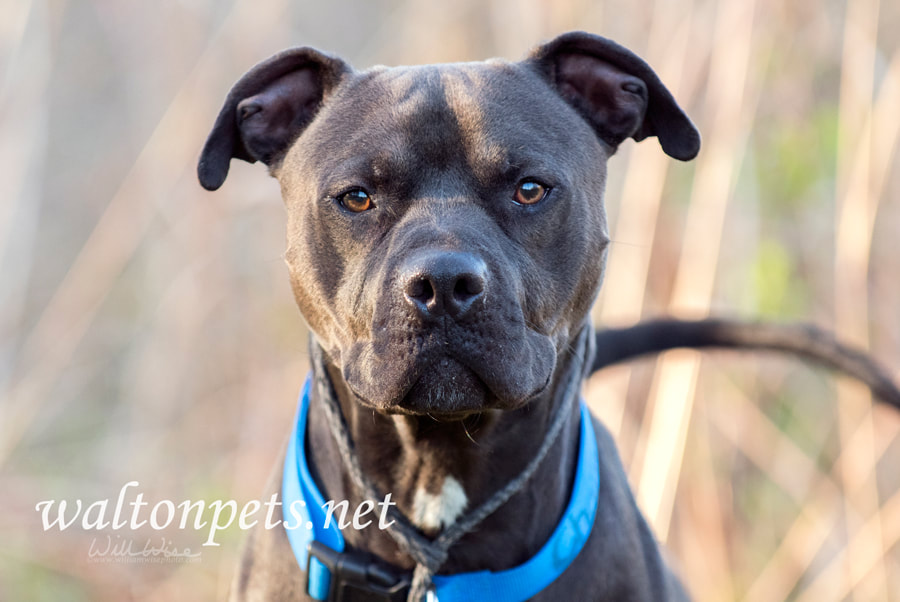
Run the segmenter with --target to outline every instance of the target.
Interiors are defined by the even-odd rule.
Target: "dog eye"
[[[351,212],[360,213],[371,209],[375,206],[370,196],[364,189],[359,188],[355,188],[344,193],[338,196],[337,199],[340,205]]]
[[[533,205],[543,200],[550,191],[550,187],[546,186],[538,181],[533,179],[525,179],[518,184],[513,197],[513,201],[521,205]]]

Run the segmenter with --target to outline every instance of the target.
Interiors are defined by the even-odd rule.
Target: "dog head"
[[[383,411],[460,415],[489,408],[514,409],[539,396],[553,380],[558,359],[581,329],[601,283],[608,239],[603,199],[607,160],[625,138],[657,137],[664,151],[677,159],[690,160],[699,151],[700,135],[649,66],[625,48],[598,36],[577,32],[561,36],[536,49],[526,60],[354,70],[337,58],[306,47],[283,51],[251,69],[231,90],[202,152],[198,172],[202,186],[213,191],[224,183],[231,158],[264,162],[280,183],[288,217],[286,258],[297,303],[327,355],[359,402]]]

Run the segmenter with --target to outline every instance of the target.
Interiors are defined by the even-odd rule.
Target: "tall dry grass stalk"
[[[698,317],[708,314],[711,305],[724,221],[742,158],[759,91],[750,81],[750,52],[754,26],[755,2],[735,1],[719,5],[714,33],[716,52],[712,54],[706,100],[712,113],[711,130],[704,142],[706,148],[697,165],[670,311],[677,315],[691,314]],[[647,443],[637,493],[638,498],[658,536],[665,542],[669,528],[672,510],[694,398],[694,391],[701,360],[699,354],[680,351],[665,354],[660,358],[650,403],[653,410],[644,421],[643,432]]]

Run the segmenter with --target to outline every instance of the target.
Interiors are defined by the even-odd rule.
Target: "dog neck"
[[[325,367],[335,387],[336,395],[362,470],[382,493],[390,493],[399,511],[428,536],[435,536],[467,511],[475,508],[522,471],[537,452],[557,410],[568,414],[562,432],[526,487],[451,548],[449,558],[439,572],[447,574],[477,570],[503,570],[522,563],[535,554],[552,533],[568,503],[577,459],[579,409],[574,399],[559,400],[568,407],[555,408],[552,392],[566,383],[553,382],[544,395],[513,411],[487,411],[463,420],[442,421],[426,416],[386,415],[365,407],[356,401],[340,377],[340,371],[326,360]],[[322,401],[313,390],[308,419],[308,454],[311,471],[327,500],[348,500],[351,510],[363,501],[351,478],[328,426]],[[363,530],[346,529],[343,534],[349,547],[367,551],[396,566],[410,570],[416,562],[397,546],[392,538],[374,523]],[[553,378],[564,379],[572,356],[564,354]]]

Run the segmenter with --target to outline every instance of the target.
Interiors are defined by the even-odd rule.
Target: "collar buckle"
[[[313,558],[321,563],[330,573],[327,597],[323,599],[328,602],[354,602],[359,600],[391,602],[406,602],[411,583],[411,577],[408,573],[398,575],[383,564],[371,561],[367,554],[356,552],[338,552],[318,541],[313,541],[308,544],[308,557],[306,569],[306,591],[311,593],[310,584],[311,576],[316,572],[312,566]]]

